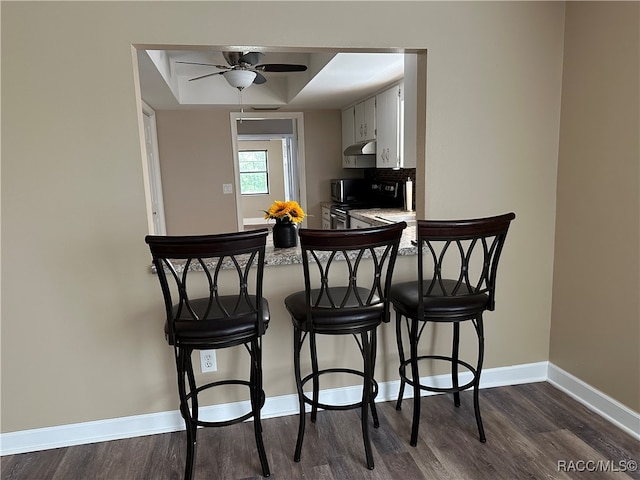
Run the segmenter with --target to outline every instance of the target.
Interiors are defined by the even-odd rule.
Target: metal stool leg
[[[255,338],[251,343],[250,351],[251,361],[251,381],[252,385],[251,392],[251,400],[254,419],[254,431],[258,453],[264,477],[270,477],[270,472],[262,435],[261,413],[261,409],[263,401],[262,372],[262,356],[260,340]]]
[[[400,365],[399,369],[400,379],[400,384],[397,402],[396,403],[396,410],[401,410],[401,405],[403,398],[406,383],[404,378],[405,374],[405,369],[404,364],[405,360],[404,349],[402,338],[402,315],[396,311],[396,338],[398,349]]]
[[[454,322],[453,325],[452,357],[451,367],[452,369],[452,385],[453,389],[457,389],[459,386],[458,368],[459,352],[459,348],[460,326],[459,322]],[[460,392],[456,390],[453,394],[455,407],[460,407]]]
[[[362,430],[367,466],[370,470],[374,469],[374,465],[370,440],[369,436],[368,415],[368,409],[372,401],[373,391],[373,364],[372,341],[375,337],[375,333],[362,332],[361,337],[364,368],[363,369],[364,377],[362,398],[361,415]]]
[[[377,349],[377,329],[373,329],[370,336],[371,364],[371,379],[373,380],[375,373],[375,368]],[[379,428],[379,419],[375,402],[375,398],[373,386],[373,381],[372,381],[370,397],[370,406],[372,415],[373,423],[374,428]]]
[[[313,389],[313,402],[311,410],[311,416],[310,418],[312,423],[316,423],[318,409],[317,405],[319,401],[319,372],[317,355],[317,351],[316,336],[314,332],[309,333],[310,339],[310,347],[311,361],[313,377],[312,381]]]
[[[410,352],[410,359],[412,375],[413,389],[414,398],[413,405],[413,419],[412,424],[410,445],[415,447],[417,443],[418,432],[420,416],[421,393],[420,384],[420,379],[418,367],[418,341],[419,337],[418,332],[418,319],[411,319],[411,324],[409,332]]]
[[[294,328],[294,371],[299,402],[299,426],[294,457],[294,461],[298,462],[300,461],[302,445],[305,431],[305,405],[304,396],[301,373],[300,362],[301,349],[303,340],[301,330],[297,328]]]
[[[177,348],[177,355],[176,362],[178,377],[178,386],[180,402],[180,410],[185,422],[186,435],[187,439],[187,446],[185,470],[184,480],[191,480],[193,476],[196,454],[197,434],[198,404],[195,381],[191,359],[192,349]],[[188,382],[190,391],[188,394],[185,382]],[[189,399],[193,408],[189,409]]]
[[[484,338],[482,314],[481,313],[474,323],[478,338],[478,362],[476,368],[476,375],[474,381],[474,390],[473,394],[474,400],[474,410],[479,433],[480,442],[485,443],[486,439],[482,422],[479,403],[479,387],[484,355]]]

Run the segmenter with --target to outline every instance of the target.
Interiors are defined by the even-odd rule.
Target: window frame
[[[270,190],[269,167],[268,150],[266,149],[247,149],[243,150],[238,150],[238,171],[239,179],[240,195],[246,196],[265,195],[270,195]],[[260,173],[264,173],[266,182],[266,192],[260,192],[246,193],[242,191],[242,178],[243,174],[250,174]],[[240,157],[245,152],[264,152],[264,171],[261,170],[255,171],[256,170],[243,172],[241,164],[242,160]]]

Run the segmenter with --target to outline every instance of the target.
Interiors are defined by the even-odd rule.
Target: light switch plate
[[[232,194],[233,192],[233,185],[231,184],[223,184],[223,193],[226,194]]]

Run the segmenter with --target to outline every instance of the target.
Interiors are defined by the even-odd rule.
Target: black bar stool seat
[[[256,325],[256,312],[251,311],[246,305],[241,304],[232,318],[226,318],[223,311],[233,311],[238,302],[237,296],[219,296],[218,301],[219,305],[209,305],[209,298],[196,299],[191,301],[191,307],[201,321],[194,322],[190,314],[184,312],[177,317],[177,308],[174,307],[174,318],[173,323],[176,334],[181,338],[183,344],[191,342],[206,341],[208,349],[212,342],[227,344],[235,340],[239,343],[244,343],[245,338],[249,340],[255,335]],[[262,299],[260,316],[264,325],[268,326],[270,315],[269,307],[267,299]],[[165,322],[165,331],[169,344],[173,345],[173,334],[169,322]],[[256,304],[256,297],[252,296],[248,299],[252,304]],[[210,308],[209,313],[205,316],[206,308]]]
[[[437,284],[433,286],[430,296],[423,298],[424,318],[433,321],[449,321],[453,318],[459,317],[464,318],[473,318],[488,307],[489,297],[486,293],[480,293],[463,295],[449,296],[445,293],[453,291],[457,282],[453,280],[444,279],[441,285]],[[416,282],[405,282],[396,284],[391,287],[394,309],[406,316],[415,314],[418,303],[418,290]],[[429,286],[427,282],[423,282],[423,291],[427,291]]]
[[[357,295],[346,287],[332,287],[331,292],[331,297],[345,300],[339,316],[331,307],[328,295],[322,297],[320,289],[312,289],[310,293],[312,298],[321,298],[317,305],[318,309],[314,313],[313,328],[318,332],[327,329],[332,331],[341,330],[357,330],[361,328],[367,329],[380,323],[380,319],[384,312],[384,304],[379,297],[374,296],[370,305],[360,305],[357,298],[366,298],[370,291],[363,288],[357,288],[359,295]],[[286,300],[286,306],[291,315],[295,326],[303,331],[309,331],[311,327],[310,323],[306,321],[307,306],[306,297],[306,292],[302,291],[288,296]]]

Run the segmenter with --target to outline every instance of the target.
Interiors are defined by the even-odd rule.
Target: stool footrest
[[[416,361],[427,360],[439,360],[448,362],[452,364],[456,364],[464,367],[471,373],[473,377],[471,381],[462,385],[455,387],[439,387],[428,385],[419,384],[417,387],[421,390],[442,393],[453,393],[463,391],[473,387],[478,379],[478,374],[476,368],[464,361],[448,356],[432,355],[418,356]],[[412,359],[408,359],[401,363],[399,370],[400,377],[408,384],[415,388],[416,387],[411,376],[406,376],[406,367],[410,366]]]
[[[227,426],[243,422],[256,415],[256,410],[260,409],[264,406],[265,400],[265,394],[264,390],[260,390],[260,403],[256,407],[256,409],[253,408],[248,412],[239,416],[226,420],[219,421],[189,420],[194,424],[203,427],[220,427]],[[187,394],[186,401],[190,400],[193,396],[198,394],[205,390],[212,388],[230,385],[243,385],[247,387],[251,390],[253,387],[249,381],[232,379],[208,383],[199,387],[195,390]]]
[[[313,406],[313,405],[324,410],[347,410],[362,407],[362,401],[354,403],[342,405],[332,405],[319,402],[316,403],[304,393],[303,395],[303,399],[306,404]],[[300,385],[304,386],[308,381],[325,374],[339,373],[343,373],[360,376],[360,377],[364,378],[364,373],[358,370],[343,368],[333,368],[329,369],[319,370],[315,375],[312,373],[303,378]],[[371,395],[371,399],[375,399],[378,394],[378,384],[373,378],[372,380],[373,391]]]

